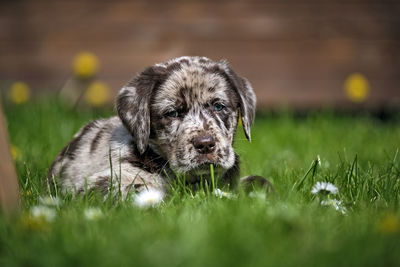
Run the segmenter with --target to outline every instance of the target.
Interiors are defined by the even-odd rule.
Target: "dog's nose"
[[[213,137],[211,136],[201,136],[194,138],[192,142],[193,144],[193,145],[198,152],[202,154],[208,154],[213,152],[215,148],[215,141]]]

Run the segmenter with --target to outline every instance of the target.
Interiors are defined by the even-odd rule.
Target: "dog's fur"
[[[139,191],[149,187],[164,190],[168,180],[177,173],[184,173],[188,183],[195,183],[209,174],[209,165],[213,164],[217,172],[225,184],[235,185],[239,171],[238,158],[233,149],[233,141],[240,114],[246,137],[250,140],[250,127],[254,118],[256,98],[250,83],[244,78],[238,76],[225,61],[216,62],[204,57],[179,57],[147,68],[120,90],[116,103],[118,117],[93,121],[81,129],[57,157],[50,169],[48,181],[52,185],[54,179],[63,191],[73,191],[81,193],[88,189],[98,189],[105,193],[109,192],[111,187],[121,189],[122,195],[126,195],[131,189]]]

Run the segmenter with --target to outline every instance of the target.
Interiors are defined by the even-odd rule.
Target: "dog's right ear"
[[[150,134],[150,102],[153,91],[158,86],[166,79],[167,71],[164,67],[158,66],[153,66],[146,69],[125,86],[120,91],[117,97],[116,106],[118,114],[124,125],[133,136],[139,153],[142,154],[146,151]]]
[[[251,138],[250,129],[252,124],[254,120],[256,107],[256,96],[253,89],[248,80],[244,78],[237,75],[230,67],[227,61],[222,60],[220,63],[222,67],[223,75],[226,79],[231,85],[239,97],[240,102],[239,100],[241,118],[246,138],[251,142]]]

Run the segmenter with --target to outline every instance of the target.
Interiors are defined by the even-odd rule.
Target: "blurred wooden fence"
[[[10,147],[8,142],[8,138],[6,126],[4,119],[1,102],[0,98],[0,212],[5,212],[7,213],[15,211],[19,205],[18,183],[17,178],[12,160],[10,153]]]
[[[45,88],[58,89],[71,75],[71,63],[75,54],[82,51],[90,51],[96,54],[101,62],[101,70],[98,77],[109,84],[115,92],[131,77],[148,65],[181,55],[203,55],[215,59],[227,58],[236,70],[251,81],[257,93],[259,106],[270,107],[288,104],[300,108],[318,107],[324,105],[343,107],[352,105],[343,92],[343,83],[348,75],[357,72],[361,73],[369,80],[371,91],[365,105],[375,107],[400,105],[400,1],[342,0],[314,0],[300,1],[296,0],[204,1],[129,1],[125,0],[103,1],[20,0],[16,1],[2,1],[0,11],[0,82],[5,89],[14,80],[26,80],[36,91]]]

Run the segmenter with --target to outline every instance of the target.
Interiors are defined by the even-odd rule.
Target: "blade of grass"
[[[210,164],[210,171],[212,186],[212,192],[214,192],[216,188],[215,187],[215,181],[214,172],[214,168],[213,164]]]
[[[316,173],[316,171],[318,164],[318,159],[317,159],[312,162],[310,167],[306,173],[297,185],[296,186],[296,182],[293,187],[293,188],[297,187],[296,188],[298,191],[303,184],[306,179],[311,171],[312,171],[312,175],[311,179],[313,180]]]

